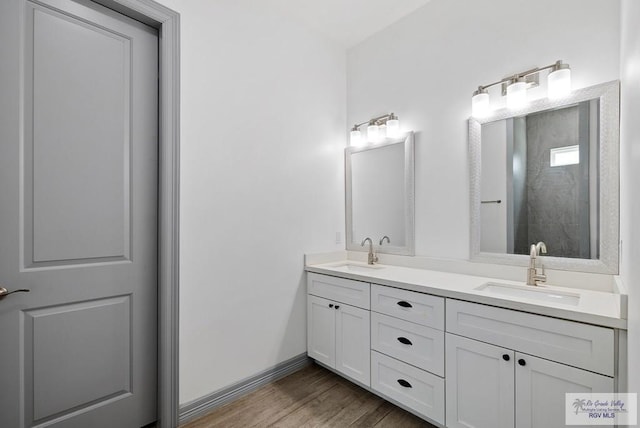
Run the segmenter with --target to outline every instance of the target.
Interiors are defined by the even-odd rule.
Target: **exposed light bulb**
[[[490,112],[489,95],[487,91],[481,87],[473,94],[472,100],[472,116],[479,118],[486,117]]]
[[[571,71],[568,64],[564,64],[560,61],[558,61],[548,76],[548,97],[551,99],[555,99],[563,97],[567,95],[571,92]]]
[[[507,90],[506,101],[507,107],[511,109],[517,109],[523,107],[527,104],[527,85],[523,79],[518,79],[507,86]]]

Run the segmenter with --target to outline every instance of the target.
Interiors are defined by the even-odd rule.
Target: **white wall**
[[[573,87],[577,88],[617,79],[619,75],[619,2],[610,0],[498,0],[486,1],[462,0],[433,0],[427,5],[348,51],[347,60],[347,119],[349,125],[391,111],[397,114],[404,130],[416,130],[416,254],[425,256],[464,259],[469,257],[469,225],[467,133],[467,119],[470,115],[471,95],[478,85],[490,83],[517,72],[563,59],[572,66]]]
[[[303,253],[344,249],[344,243],[336,244],[336,232],[344,232],[344,194],[342,150],[345,144],[345,110],[346,86],[344,49],[292,23],[281,19],[258,2],[246,0],[160,0],[165,5],[181,13],[181,172],[180,403],[191,401],[250,376],[306,351],[306,314]]]
[[[640,392],[640,369],[635,363],[640,360],[640,222],[640,168],[640,123],[638,116],[640,109],[640,3],[636,0],[622,0],[621,20],[621,233],[622,239],[621,276],[629,291],[629,311],[628,330],[629,392]]]

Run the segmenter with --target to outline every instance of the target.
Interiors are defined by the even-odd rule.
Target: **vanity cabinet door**
[[[451,334],[446,334],[446,423],[448,428],[514,428],[514,352],[506,349]]]
[[[336,347],[336,312],[334,304],[329,300],[314,296],[308,294],[307,323],[307,348],[309,357],[310,357],[330,367],[335,367]]]
[[[515,375],[516,379],[516,428],[565,428],[565,393],[612,393],[614,389],[613,378],[572,367],[524,354],[516,353]],[[612,427],[612,425],[599,425]]]
[[[353,306],[340,304],[335,311],[336,319],[336,331],[335,335],[336,343],[336,348],[335,369],[347,376],[367,386],[370,386],[370,312]]]

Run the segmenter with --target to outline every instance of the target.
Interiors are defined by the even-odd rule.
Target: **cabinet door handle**
[[[408,338],[402,337],[398,337],[397,340],[401,343],[405,344],[406,345],[412,345],[412,343]]]
[[[518,363],[520,366],[524,366],[526,365],[526,361],[524,359],[520,359],[519,358]]]
[[[398,379],[397,382],[402,386],[408,388],[412,388],[412,385],[407,381],[403,379]]]
[[[340,306],[339,305],[335,305],[335,308],[336,310],[339,309]]]
[[[335,306],[333,304],[329,304],[329,308],[333,308]]]
[[[405,308],[412,308],[412,305],[408,302],[404,301],[400,301],[396,303],[398,305]]]
[[[504,361],[508,361],[510,360],[510,356],[507,354],[503,354],[503,356],[502,357]]]

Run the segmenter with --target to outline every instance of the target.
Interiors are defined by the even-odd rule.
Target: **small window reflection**
[[[563,166],[568,165],[579,164],[579,145],[574,145],[572,146],[568,146],[550,149],[550,166],[552,167]]]

